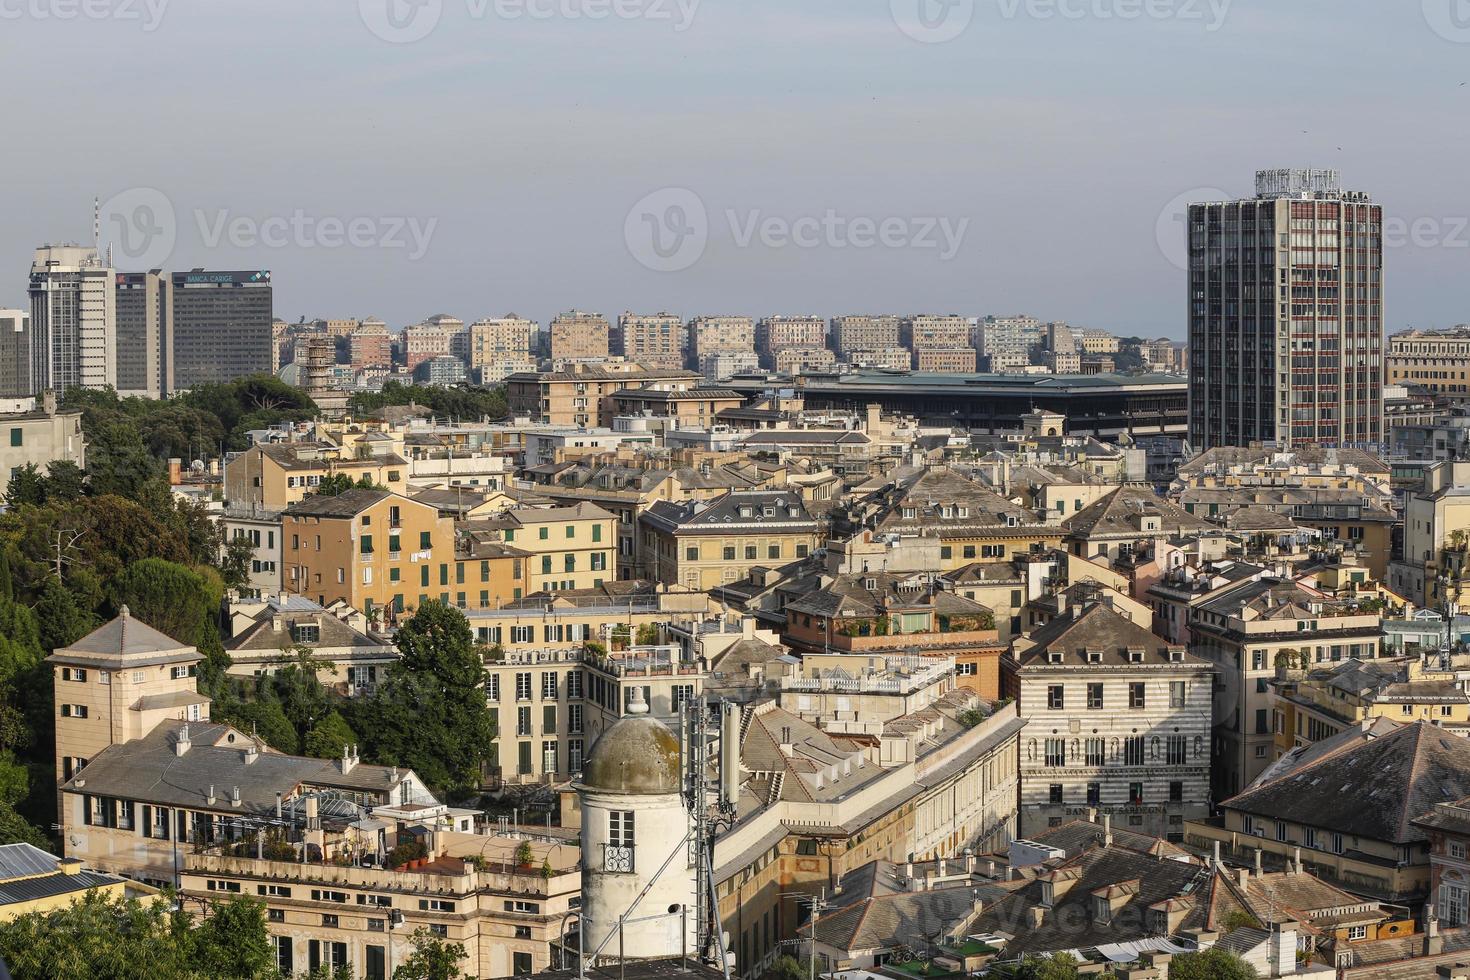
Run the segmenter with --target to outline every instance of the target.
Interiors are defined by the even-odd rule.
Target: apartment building
[[[752,351],[716,351],[704,354],[695,365],[706,382],[717,383],[738,374],[754,373],[760,370],[759,356]]]
[[[552,320],[549,326],[549,355],[553,362],[572,362],[582,360],[606,360],[611,354],[610,338],[611,332],[608,321],[599,314],[572,310],[560,314]]]
[[[773,370],[778,374],[796,375],[808,372],[826,372],[834,370],[836,365],[836,357],[831,350],[823,349],[788,348],[779,351],[772,355],[770,363]]]
[[[115,283],[114,270],[100,258],[95,248],[70,245],[37,247],[29,276],[29,389],[22,394],[32,395],[49,390],[62,393],[74,386],[93,389],[117,386]]]
[[[902,318],[900,325],[899,344],[916,353],[925,349],[955,350],[965,348],[974,349],[973,338],[974,329],[969,318],[957,315],[940,315],[926,314]]]
[[[1095,329],[1085,329],[1074,332],[1082,352],[1089,354],[1117,354],[1120,350],[1120,339],[1106,331]]]
[[[4,490],[18,469],[32,464],[44,473],[54,461],[69,461],[84,469],[86,464],[86,442],[82,427],[82,412],[59,412],[55,393],[47,392],[35,399],[35,407],[27,411],[6,413],[0,412],[0,501],[4,500]]]
[[[1041,343],[1044,333],[1042,322],[1037,318],[1024,314],[1012,315],[986,316],[977,326],[973,344],[983,355],[990,356],[1006,355],[1021,358],[1021,364],[1027,363],[1029,348]]]
[[[867,352],[888,350],[900,347],[901,319],[896,315],[846,315],[832,318],[830,324],[830,337],[833,349],[840,354],[849,355],[861,351]]]
[[[687,348],[693,365],[701,365],[707,355],[720,353],[753,353],[755,349],[755,326],[752,318],[740,316],[703,316],[689,321]]]
[[[1317,668],[1283,661],[1270,684],[1274,696],[1273,723],[1275,757],[1280,758],[1293,750],[1331,737],[1348,728],[1363,726],[1381,718],[1404,724],[1421,719],[1461,735],[1470,734],[1470,695],[1461,688],[1456,671],[1437,669],[1437,662],[1406,658],[1400,659],[1330,661]]]
[[[757,322],[755,332],[756,349],[768,367],[774,367],[776,355],[784,350],[799,349],[811,351],[825,349],[827,345],[827,323],[823,318],[815,316],[776,316],[764,318]]]
[[[508,510],[490,519],[468,523],[467,532],[493,540],[524,554],[526,593],[571,591],[598,588],[617,579],[617,516],[587,501],[570,506],[537,509],[521,508]]]
[[[1033,513],[1006,500],[981,483],[946,467],[930,467],[910,482],[886,489],[859,507],[854,517],[873,524],[876,532],[937,537],[940,542],[940,571],[952,571],[976,562],[1008,562],[1013,556],[1030,554],[1033,550],[1056,548],[1062,541],[1062,528],[1047,525]]]
[[[646,566],[656,581],[699,591],[741,579],[756,565],[778,565],[807,557],[820,543],[818,523],[809,513],[800,495],[789,491],[733,491],[713,501],[657,501],[638,517]]]
[[[1446,598],[1462,602],[1465,592],[1462,575],[1466,565],[1467,541],[1470,537],[1470,462],[1440,461],[1422,469],[1422,486],[1403,495],[1403,559],[1389,563],[1388,584],[1393,591],[1424,607],[1436,607]]]
[[[513,363],[519,368],[528,362],[534,363],[533,348],[539,325],[536,321],[521,318],[512,313],[502,317],[482,319],[471,324],[468,329],[468,365],[472,372],[483,372],[505,363]]]
[[[435,358],[452,356],[452,349],[455,335],[464,328],[461,321],[452,323],[428,322],[405,327],[400,336],[404,354],[404,367],[412,373],[422,364]]]
[[[1272,576],[1260,576],[1215,590],[1190,606],[1188,623],[1192,652],[1215,663],[1218,679],[1215,711],[1213,779],[1216,799],[1224,799],[1251,784],[1275,758],[1274,703],[1271,687],[1278,666],[1291,663],[1322,664],[1354,659],[1365,661],[1379,658],[1382,633],[1378,614],[1363,611],[1354,603],[1335,600],[1306,585]]]
[[[1461,326],[1448,330],[1408,330],[1388,336],[1386,362],[1388,384],[1400,384],[1418,387],[1454,400],[1470,399],[1470,327]]]
[[[962,374],[975,373],[977,366],[976,353],[973,348],[920,348],[913,352],[913,367],[915,371],[933,373]]]
[[[911,371],[913,356],[909,351],[895,346],[890,348],[878,350],[854,350],[843,355],[848,364],[857,367],[895,371]]]
[[[575,365],[569,370],[550,372],[513,374],[506,379],[508,405],[512,415],[529,417],[534,421],[555,425],[610,428],[616,414],[611,396],[621,390],[652,386],[667,390],[694,387],[701,383],[700,375],[692,371],[645,368],[636,364],[607,364],[603,365]]]
[[[1185,235],[1190,258],[1189,319],[1189,441],[1193,447],[1243,446],[1258,442],[1288,448],[1305,445],[1374,447],[1383,441],[1382,208],[1365,193],[1344,190],[1334,170],[1259,170],[1254,199],[1190,204]]]
[[[641,416],[675,421],[675,427],[708,429],[715,425],[720,412],[744,406],[745,398],[741,393],[726,388],[712,387],[695,387],[680,389],[664,389],[656,387],[622,389],[612,393],[610,397],[614,416]]]
[[[668,313],[645,315],[626,312],[620,316],[612,337],[611,349],[613,353],[631,361],[655,367],[683,368],[686,362],[688,332],[679,316]]]
[[[355,371],[374,369],[390,369],[392,364],[392,339],[387,326],[383,321],[369,318],[360,322],[347,337],[349,363]]]
[[[454,522],[435,507],[389,491],[356,489],[331,497],[312,496],[289,506],[281,513],[282,579],[285,590],[308,597],[324,607],[339,600],[371,617],[376,609],[396,616],[432,598],[455,605],[455,593],[469,591],[470,579],[478,569],[466,569],[467,562],[456,561]]]
[[[1011,657],[1004,662],[1007,695],[1017,699],[1022,716],[1030,719],[1021,757],[1020,834],[1035,835],[1095,808],[1131,831],[1183,841],[1185,820],[1207,817],[1210,812],[1210,740],[1213,665],[1135,624],[1100,597],[1097,601],[1077,601],[1049,623],[1015,641]]]

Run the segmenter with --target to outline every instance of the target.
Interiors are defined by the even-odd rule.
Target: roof
[[[1390,469],[1382,460],[1370,453],[1356,449],[1334,449],[1306,446],[1287,451],[1261,447],[1217,447],[1205,451],[1179,468],[1178,476],[1182,478],[1194,476],[1213,469],[1235,467],[1251,469],[1267,465],[1320,467],[1324,465],[1352,466],[1366,473],[1387,475]]]
[[[664,795],[680,793],[680,746],[677,738],[667,726],[647,714],[647,705],[637,701],[629,713],[607,728],[593,745],[584,767],[581,782],[587,789],[637,795]]]
[[[1012,654],[1022,667],[1051,665],[1053,656],[1060,655],[1060,664],[1072,668],[1083,666],[1112,667],[1134,665],[1186,664],[1199,668],[1208,668],[1209,662],[1190,653],[1186,649],[1169,643],[1102,602],[1086,605],[1075,605],[1067,612],[1030,633],[1032,646],[1017,650]],[[1136,662],[1131,659],[1130,651],[1141,651],[1141,660]]]
[[[396,495],[390,491],[361,488],[354,488],[334,496],[310,495],[286,508],[284,515],[337,518],[351,518],[383,500]]]
[[[198,809],[252,813],[274,812],[276,792],[290,797],[302,784],[390,794],[411,775],[411,771],[359,763],[344,775],[338,761],[292,756],[272,751],[260,752],[253,762],[247,761],[246,749],[252,738],[225,724],[171,720],[161,723],[143,738],[107,746],[63,786],[63,790]],[[190,748],[178,756],[175,746],[185,728],[189,732]],[[231,790],[240,789],[241,807],[231,808]],[[212,786],[217,802],[212,808],[206,804]]]
[[[1100,823],[1077,819],[1032,835],[1029,839],[1034,842],[1061,849],[1070,858],[1102,845],[1109,831]],[[1113,845],[1157,857],[1190,858],[1190,852],[1164,839],[1134,832],[1115,826],[1111,830]]]
[[[937,947],[968,918],[974,916],[976,902],[993,901],[1009,893],[1005,888],[994,884],[974,885],[967,882],[959,887],[876,895],[821,917],[816,926],[817,941],[841,950],[860,950],[881,949],[902,945],[920,949]],[[811,935],[809,924],[799,930],[806,935]]]
[[[723,533],[732,528],[760,527],[788,533],[806,531],[815,532],[817,525],[799,494],[787,491],[735,490],[712,501],[688,501],[684,502],[656,501],[639,518],[662,530],[677,533]]]
[[[165,664],[197,660],[202,658],[195,647],[181,643],[131,615],[125,604],[117,617],[67,647],[56,649],[46,660],[55,663],[82,663],[104,669],[116,669],[124,665]]]
[[[1301,765],[1283,775],[1255,785],[1221,804],[1224,808],[1263,817],[1302,823],[1343,834],[1400,844],[1425,841],[1427,836],[1415,823],[1440,802],[1470,797],[1470,739],[1451,734],[1425,721],[1418,721],[1366,742],[1350,741],[1339,750]]]
[[[1214,525],[1189,513],[1177,505],[1161,497],[1150,488],[1130,485],[1125,485],[1062,522],[1068,533],[1075,538],[1112,535],[1169,534],[1214,530]],[[1143,521],[1151,517],[1158,518],[1157,530],[1144,532]]]
[[[878,531],[937,528],[958,530],[1034,524],[1038,523],[1034,514],[1000,496],[980,482],[951,469],[935,467],[924,471],[907,486],[898,487],[884,503],[885,514],[876,526]],[[914,517],[904,517],[904,508],[913,509]]]

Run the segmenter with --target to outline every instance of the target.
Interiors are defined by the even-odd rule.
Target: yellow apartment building
[[[592,503],[581,502],[571,506],[536,509],[524,508],[509,510],[490,519],[467,523],[466,530],[477,539],[499,543],[520,553],[525,563],[525,594],[597,588],[617,578],[617,517]]]
[[[639,516],[640,552],[654,581],[700,591],[742,579],[756,566],[778,566],[806,557],[820,544],[819,525],[807,510],[799,494],[787,491],[733,491],[714,501],[656,502]]]

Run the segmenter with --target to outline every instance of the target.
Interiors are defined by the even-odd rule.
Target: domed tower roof
[[[607,728],[591,749],[590,757],[584,765],[582,783],[586,789],[640,795],[666,795],[680,792],[680,750],[677,737],[667,726],[647,714],[649,708],[635,688],[634,698],[628,706],[628,714]]]

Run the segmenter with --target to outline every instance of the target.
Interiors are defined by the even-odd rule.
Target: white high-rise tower
[[[115,271],[99,257],[95,247],[70,245],[48,246],[37,248],[30,275],[29,295],[31,303],[30,386],[34,392],[53,390],[60,394],[71,387],[98,388],[116,385]]]

